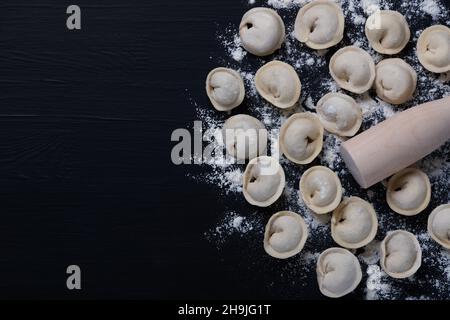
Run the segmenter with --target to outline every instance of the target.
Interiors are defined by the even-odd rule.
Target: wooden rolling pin
[[[368,188],[388,177],[413,164],[429,154],[447,142],[450,138],[450,97],[449,97],[417,106],[395,115],[391,118],[377,125],[342,144],[341,149],[341,154],[345,163],[355,179],[363,188]]]

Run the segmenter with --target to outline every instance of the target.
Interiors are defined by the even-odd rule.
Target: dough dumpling
[[[365,51],[355,46],[348,46],[337,51],[331,58],[329,67],[331,75],[340,87],[346,90],[357,94],[361,94],[369,90],[373,85],[375,78],[375,65],[371,56]]]
[[[322,149],[323,145],[323,138],[324,130],[322,125],[317,116],[311,113],[297,113],[292,116],[285,122],[281,128],[279,142],[281,152],[291,161],[297,164],[309,164],[318,156]]]
[[[428,231],[430,235],[434,240],[445,248],[450,250],[450,204],[445,204],[447,205],[442,205],[433,210],[429,217],[428,222]]]
[[[420,268],[421,264],[422,251],[419,243],[416,237],[412,233],[402,230],[398,230],[389,233],[381,243],[380,252],[380,262],[383,269],[388,275],[394,278],[406,278],[412,276]]]
[[[300,182],[300,193],[307,207],[317,214],[325,214],[334,210],[340,203],[342,196],[342,188],[341,183],[337,175],[331,170],[322,166],[317,166],[309,169],[303,173]]]
[[[435,73],[442,73],[450,71],[450,28],[443,25],[436,25],[426,29],[419,37],[417,47],[417,53],[419,60],[424,67],[428,70]]]
[[[243,182],[243,193],[245,198],[250,204],[261,207],[267,207],[274,203],[281,195],[285,186],[285,177],[284,170],[276,159],[266,156],[261,156],[250,161],[244,173]]]
[[[265,228],[264,243],[264,248],[267,253],[273,257],[280,259],[286,259],[299,253],[303,248],[308,236],[308,229],[302,217],[294,212],[286,211],[282,211],[272,216]]]
[[[334,298],[338,298],[348,294],[356,289],[362,278],[362,273],[360,264],[357,258],[348,250],[341,248],[331,248],[326,250],[319,256],[316,269],[319,288],[322,294],[328,297]]]
[[[258,8],[254,8],[245,13],[240,24],[239,30],[242,46],[249,52],[257,56],[266,56],[271,54],[280,48],[285,39],[285,28],[284,23],[280,16],[273,9],[259,7]]]
[[[243,80],[239,73],[231,69],[225,68],[216,68],[208,74],[206,82],[206,92],[214,108],[220,111],[229,111],[239,106],[243,102],[245,95],[245,89]]]
[[[282,109],[287,109],[293,107],[299,100],[301,92],[301,82],[294,68],[286,63],[279,61],[272,61],[261,67],[257,72],[255,76],[255,81],[256,89],[263,98],[275,106]]]
[[[376,67],[376,75],[375,86],[377,94],[383,101],[396,105],[402,104],[412,99],[417,86],[417,73],[412,67],[403,60],[398,58],[391,59],[387,59],[380,62]]]
[[[387,203],[392,210],[402,215],[409,216],[417,215],[427,207],[430,201],[431,195],[431,187],[429,179],[425,173],[420,170],[413,168],[407,168],[394,175],[388,182],[387,191]]]
[[[295,26],[294,35],[300,42],[304,43],[310,48],[319,50],[329,48],[339,43],[343,37],[345,22],[344,16],[341,7],[333,1],[325,0],[316,0],[309,3],[300,9],[295,22]]]
[[[344,137],[353,137],[359,130],[362,123],[362,110],[359,104],[350,96],[340,93],[329,93],[322,98],[318,103],[316,107],[317,114],[319,115],[320,120],[327,131]]]
[[[374,50],[382,54],[386,54],[391,55],[396,54],[403,50],[409,41],[410,37],[410,31],[409,26],[404,16],[396,11],[386,10],[382,10],[376,12],[367,19],[365,29],[366,36]]]
[[[267,148],[268,133],[264,125],[256,118],[246,115],[237,115],[229,118],[225,123],[223,127],[223,137],[226,148],[228,154],[240,160],[252,159],[264,153]]]

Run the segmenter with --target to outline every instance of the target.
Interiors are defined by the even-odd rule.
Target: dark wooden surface
[[[237,24],[248,7],[247,0],[221,1],[199,0],[194,1],[82,0],[74,2],[82,8],[82,31],[71,32],[65,28],[67,1],[49,1],[3,0],[0,4],[0,298],[287,298],[267,285],[270,279],[252,269],[235,267],[252,263],[241,248],[220,252],[204,239],[204,232],[217,221],[217,212],[223,212],[227,206],[226,199],[218,198],[215,190],[206,185],[196,184],[186,177],[189,167],[175,167],[170,160],[170,135],[173,129],[192,123],[196,114],[188,100],[190,92],[202,100],[205,74],[216,65],[210,58],[222,55],[216,39],[217,25]],[[67,291],[65,268],[72,263],[82,267],[82,291]],[[318,296],[317,289],[310,296]]]

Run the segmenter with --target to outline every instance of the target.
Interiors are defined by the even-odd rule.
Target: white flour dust
[[[450,178],[450,143],[416,164],[430,177],[433,191],[432,202],[427,212],[414,219],[406,219],[392,212],[386,205],[384,185],[380,184],[368,190],[361,190],[355,183],[340,157],[339,149],[344,139],[331,134],[325,134],[323,151],[315,164],[330,167],[338,174],[342,182],[345,196],[357,195],[371,202],[378,214],[379,228],[377,239],[363,249],[355,252],[361,263],[364,276],[359,290],[365,299],[447,299],[450,295],[450,253],[431,240],[426,231],[426,218],[431,209],[450,200],[448,185]],[[250,0],[244,6],[252,7],[264,5],[277,10],[285,22],[287,34],[286,42],[281,49],[268,59],[257,58],[247,53],[241,46],[237,25],[220,26],[217,36],[218,41],[223,50],[223,56],[214,59],[218,66],[230,67],[238,71],[244,79],[246,90],[245,106],[235,113],[246,113],[258,118],[271,133],[268,149],[272,150],[277,141],[279,128],[292,113],[306,111],[315,112],[315,105],[325,93],[341,91],[328,73],[328,63],[334,48],[318,52],[310,49],[297,41],[293,35],[293,24],[299,8],[309,2],[305,0],[272,0],[260,1]],[[286,172],[286,188],[282,197],[274,207],[264,210],[249,207],[241,212],[231,209],[225,213],[217,212],[217,224],[205,233],[206,238],[219,248],[231,242],[237,249],[250,244],[262,248],[264,227],[271,214],[281,210],[289,210],[299,213],[305,220],[309,229],[309,237],[301,254],[273,267],[279,271],[279,278],[267,284],[272,287],[280,281],[290,288],[287,294],[295,297],[296,288],[314,281],[316,260],[321,251],[336,245],[331,239],[329,215],[317,216],[306,207],[299,195],[299,178],[309,166],[297,166],[282,157],[280,162]],[[375,52],[369,45],[364,32],[364,25],[368,16],[380,9],[390,9],[400,11],[410,23],[411,33],[411,42],[415,44],[422,31],[427,27],[438,23],[450,26],[449,10],[438,0],[395,1],[391,0],[336,0],[342,6],[346,20],[346,36],[338,48],[348,45],[356,45],[369,52],[377,63],[386,57]],[[412,44],[399,55],[418,72],[417,91],[413,101],[398,107],[383,102],[372,92],[358,96],[352,95],[363,109],[363,131],[409,107],[450,95],[450,74],[435,75],[425,70],[419,62]],[[302,80],[302,95],[299,103],[290,111],[281,111],[271,106],[257,94],[254,84],[254,77],[257,70],[266,62],[274,59],[285,61],[294,67]],[[391,279],[379,266],[379,244],[389,230],[405,229],[417,235],[423,250],[423,264],[414,278],[401,280]],[[242,194],[242,177],[246,166],[224,161],[213,161],[203,165],[202,173],[189,175],[192,179],[217,189],[219,195],[230,199],[229,204],[236,203],[236,208],[245,204]],[[228,115],[218,113],[209,104],[202,105],[192,101],[198,119],[210,128],[221,128]],[[273,261],[267,257],[258,255],[262,250],[253,250],[252,267],[256,270],[267,268]],[[221,147],[222,142],[211,137],[210,141]]]

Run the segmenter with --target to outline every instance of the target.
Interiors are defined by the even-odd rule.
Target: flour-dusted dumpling
[[[380,262],[383,269],[388,275],[394,278],[406,278],[412,276],[419,269],[421,265],[422,251],[419,243],[416,237],[412,233],[402,230],[398,230],[389,233],[381,243],[380,250]]]
[[[229,111],[239,106],[243,102],[245,95],[245,89],[243,80],[240,74],[232,69],[224,68],[216,68],[208,74],[206,82],[206,92],[214,108],[220,111]]]
[[[334,210],[331,222],[331,230],[334,241],[343,247],[350,249],[355,249],[360,248],[370,243],[375,238],[378,228],[378,221],[376,213],[372,205],[363,199],[356,197],[351,197],[343,200],[342,202],[336,210]]]
[[[317,214],[325,214],[334,210],[340,203],[342,196],[342,185],[337,175],[331,170],[322,166],[317,166],[309,169],[303,173],[300,182],[300,194],[307,207]]]
[[[341,7],[333,1],[325,0],[315,0],[301,8],[296,18],[294,34],[299,41],[306,44],[310,48],[319,50],[329,48],[337,44],[342,40],[345,26],[345,19]]]
[[[450,71],[450,28],[443,25],[436,25],[426,29],[421,35],[418,40],[417,49],[417,53],[419,60],[424,67],[428,70],[435,73],[442,73]]]
[[[431,237],[438,243],[447,249],[450,249],[450,204],[445,204],[447,205],[442,205],[433,210],[429,217],[428,222],[428,231]]]
[[[299,100],[301,92],[301,83],[298,75],[293,67],[281,61],[272,61],[261,67],[257,72],[255,76],[255,81],[256,89],[263,98],[275,106],[282,109],[287,109],[293,107]]]
[[[284,23],[280,16],[273,9],[259,7],[258,8],[254,8],[245,13],[240,24],[239,30],[242,46],[251,53],[258,56],[266,56],[271,54],[280,48],[284,41],[286,36]]]
[[[318,117],[311,113],[298,113],[293,115],[285,122],[281,128],[279,142],[281,152],[291,161],[298,164],[309,164],[316,158],[321,151],[323,146],[323,141],[324,129]]]
[[[321,253],[318,259],[316,271],[319,288],[322,294],[328,297],[334,298],[338,298],[348,294],[356,289],[362,278],[362,273],[360,264],[357,258],[348,250],[341,248],[330,248]]]
[[[371,56],[365,51],[355,46],[348,46],[337,51],[331,58],[329,67],[331,75],[338,84],[338,85],[344,89],[357,94],[361,94],[369,90],[373,85],[375,78],[375,65]]]
[[[373,49],[379,53],[391,55],[396,54],[403,50],[409,41],[410,37],[410,31],[408,23],[403,15],[396,11],[386,10],[382,10],[376,12],[367,19],[365,27],[365,33]]]
[[[325,129],[330,132],[345,137],[351,137],[355,135],[361,127],[362,121],[362,110],[359,104],[350,96],[340,93],[329,93],[322,98],[318,103],[316,107],[316,110]]]
[[[226,148],[228,154],[239,160],[252,159],[266,152],[268,135],[266,128],[258,119],[247,115],[237,115],[229,118],[225,123],[223,127],[223,137]]]
[[[392,176],[388,182],[387,189],[387,203],[393,211],[406,216],[411,216],[416,215],[423,211],[429,204],[431,196],[431,187],[429,179],[427,175],[419,169],[411,168],[407,168]]]
[[[281,195],[285,186],[285,174],[283,169],[277,160],[271,157],[265,156],[260,156],[262,157],[255,158],[250,161],[244,173],[243,180],[243,193],[245,198],[250,204],[261,207],[267,207],[274,203]]]
[[[375,86],[377,94],[383,101],[396,105],[404,103],[412,99],[417,86],[417,73],[412,67],[403,60],[398,58],[382,60],[376,67],[376,75]]]
[[[302,217],[296,213],[288,211],[281,211],[272,216],[265,228],[264,241],[264,249],[270,256],[281,259],[286,259],[299,253],[303,248],[308,236],[308,228]]]

